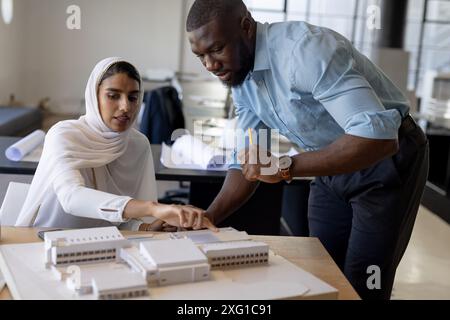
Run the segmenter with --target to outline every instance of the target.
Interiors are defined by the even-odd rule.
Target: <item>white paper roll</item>
[[[190,135],[184,135],[176,140],[172,147],[172,162],[177,165],[198,165],[202,170],[219,168],[226,165],[225,157],[221,151],[211,147],[204,143],[199,139]]]
[[[17,142],[6,149],[5,154],[8,159],[12,161],[21,161],[26,155],[30,153],[34,150],[42,145],[45,139],[45,132],[41,130],[36,130],[22,139]]]

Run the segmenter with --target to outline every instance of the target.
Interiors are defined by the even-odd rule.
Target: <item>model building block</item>
[[[178,240],[169,240],[147,241],[140,243],[140,253],[158,269],[158,285],[165,285],[186,282],[194,282],[209,279],[210,271],[210,266],[207,258],[190,239],[180,239]]]
[[[212,269],[239,267],[258,264],[268,264],[269,252],[269,246],[263,242],[249,241],[231,241],[233,242],[210,243],[201,245],[200,249],[204,252],[207,257]]]
[[[83,264],[97,262],[117,261],[120,249],[131,245],[129,241],[125,239],[116,227],[107,227],[105,228],[100,228],[82,229],[62,231],[47,232],[44,237],[45,243],[45,261],[47,267],[53,266],[61,266],[75,264]]]
[[[141,274],[141,276],[149,282],[153,282],[158,280],[158,269],[147,257],[143,255],[137,247],[133,247],[129,248],[125,248],[121,249],[120,257],[123,261],[129,265],[132,270]]]
[[[121,299],[134,298],[148,296],[149,293],[147,281],[138,273],[132,271],[124,267],[122,268],[114,268],[103,270],[92,278],[92,283],[93,293],[96,298],[100,300]]]
[[[148,289],[147,282],[140,274],[133,271],[125,264],[121,263],[101,263],[79,266],[77,271],[72,273],[66,277],[66,284],[69,289],[81,295],[86,295],[93,294],[96,299],[118,299],[144,296],[148,295]]]
[[[204,230],[186,231],[174,232],[170,234],[170,239],[191,239],[195,244],[212,243],[221,242],[236,241],[251,240],[250,236],[244,231],[237,231],[236,229],[229,227],[225,228],[220,228],[218,232],[214,232],[210,230]]]

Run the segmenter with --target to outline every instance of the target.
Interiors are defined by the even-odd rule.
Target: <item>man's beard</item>
[[[232,73],[230,80],[226,81],[222,81],[223,84],[229,88],[234,88],[240,86],[245,80],[248,74],[251,70],[253,66],[254,61],[251,53],[249,49],[245,45],[244,41],[241,40],[238,45],[239,46],[238,50],[239,54],[239,61],[240,69],[237,71]]]

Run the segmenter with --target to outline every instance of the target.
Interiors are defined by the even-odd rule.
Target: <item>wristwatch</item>
[[[293,179],[292,178],[290,170],[292,163],[292,158],[289,156],[283,156],[279,158],[279,163],[278,167],[281,177],[285,180],[289,182]]]

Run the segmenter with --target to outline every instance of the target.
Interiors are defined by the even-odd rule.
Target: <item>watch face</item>
[[[292,162],[292,159],[288,156],[284,156],[279,159],[279,167],[281,170],[286,169],[287,169],[291,166]]]

